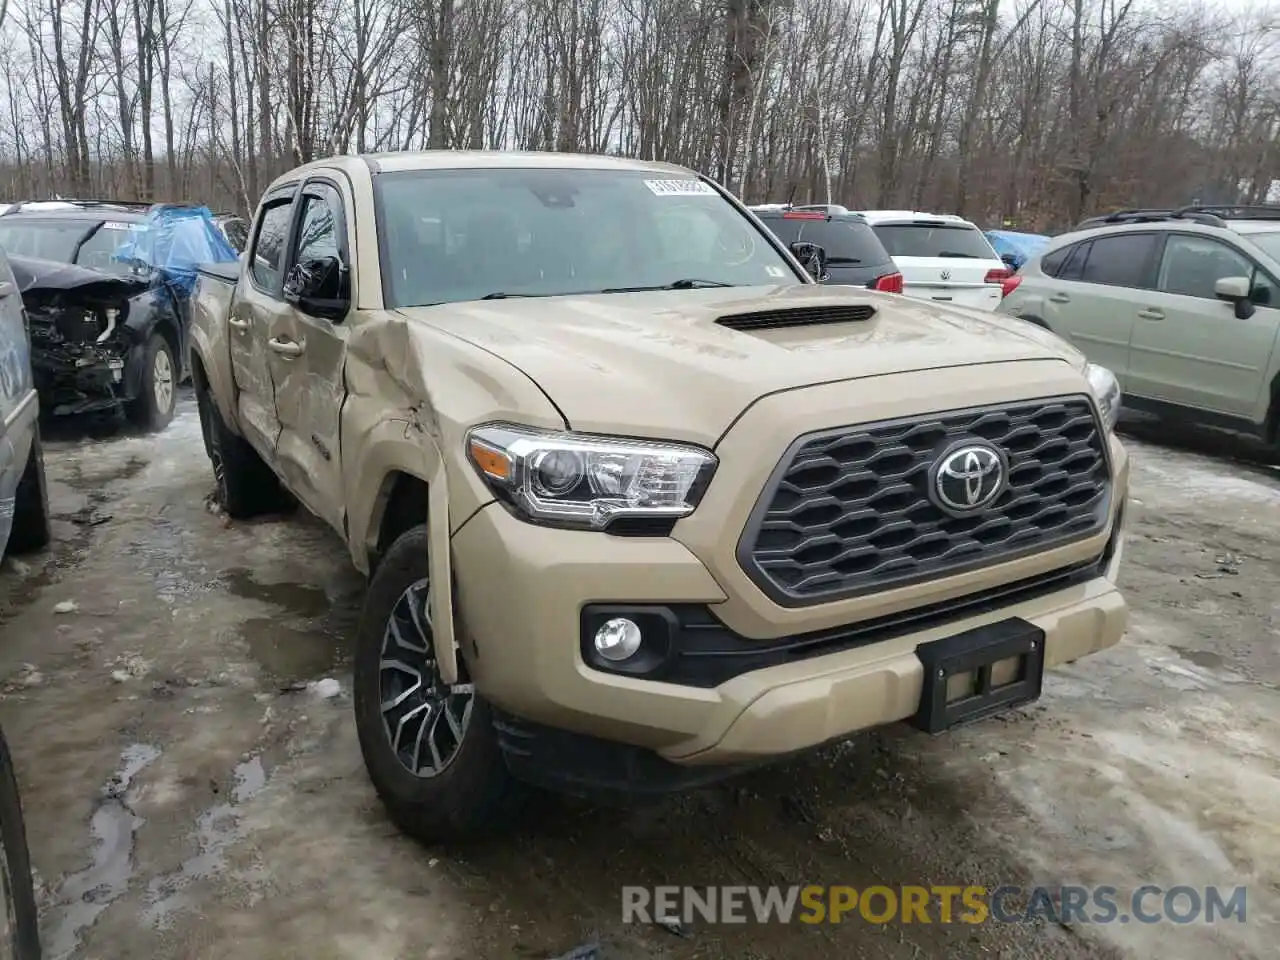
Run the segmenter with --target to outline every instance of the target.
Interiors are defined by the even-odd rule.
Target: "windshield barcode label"
[[[698,180],[644,180],[645,184],[652,193],[659,196],[715,195],[715,191],[707,184]]]

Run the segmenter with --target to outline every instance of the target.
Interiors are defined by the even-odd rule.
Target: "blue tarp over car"
[[[239,257],[214,223],[212,212],[207,207],[161,206],[151,211],[143,222],[130,225],[130,239],[117,251],[116,258],[156,272],[166,285],[182,298],[189,296],[193,288],[198,267],[202,264],[235,262]]]
[[[1014,266],[1017,270],[1031,257],[1039,253],[1047,244],[1051,238],[1046,235],[1042,235],[1001,230],[985,230],[985,235],[999,256],[1010,255],[1014,260]]]

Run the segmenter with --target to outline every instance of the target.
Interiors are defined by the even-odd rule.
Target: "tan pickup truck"
[[[811,280],[822,275],[822,251],[808,244],[788,249],[719,186],[681,167],[625,159],[545,154],[430,152],[324,159],[282,176],[263,196],[240,269],[202,274],[195,293],[191,365],[220,502],[233,518],[275,509],[293,497],[335,528],[370,581],[355,648],[354,712],[368,773],[397,824],[426,842],[463,837],[507,821],[528,782],[589,796],[683,789],[874,726],[906,719],[931,733],[1038,697],[1044,670],[1117,643],[1127,612],[1116,586],[1128,476],[1127,454],[1112,432],[1119,397],[1114,378],[1048,332],[1004,318]]]

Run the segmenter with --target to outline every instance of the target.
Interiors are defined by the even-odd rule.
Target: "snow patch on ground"
[[[1207,505],[1233,500],[1242,500],[1254,503],[1280,503],[1280,471],[1275,471],[1273,481],[1268,475],[1269,468],[1259,467],[1257,473],[1244,474],[1227,462],[1218,462],[1206,458],[1194,457],[1130,440],[1125,440],[1133,456],[1135,479],[1144,486],[1151,485],[1160,487],[1160,501],[1170,496]],[[1154,499],[1148,494],[1148,502]]]

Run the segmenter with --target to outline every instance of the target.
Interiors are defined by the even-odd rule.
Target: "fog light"
[[[632,620],[624,618],[614,618],[607,621],[598,628],[594,636],[594,647],[601,657],[613,662],[623,661],[635,654],[640,647],[642,636],[640,629]]]

